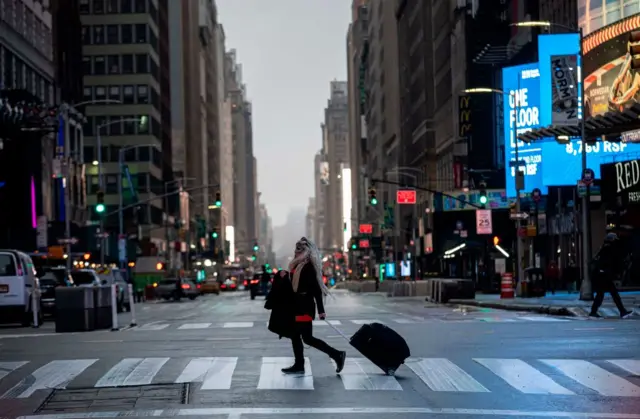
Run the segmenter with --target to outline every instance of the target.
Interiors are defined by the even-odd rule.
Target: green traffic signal
[[[355,250],[357,247],[355,243],[351,245],[351,249]]]
[[[215,206],[220,207],[221,207],[221,202],[222,201],[218,200],[216,201],[215,202]]]
[[[214,231],[212,234],[212,238],[214,238],[214,239],[218,238],[218,233]]]
[[[486,202],[488,201],[486,196],[485,195],[481,195],[479,199],[479,202],[484,205],[484,204],[488,203]]]
[[[96,212],[99,213],[103,213],[105,210],[105,205],[103,204],[97,204],[95,208]]]
[[[252,256],[252,261],[255,261],[257,259],[255,255]]]
[[[268,270],[270,266],[270,264],[266,263],[268,264],[265,264],[265,266]]]
[[[372,198],[370,201],[371,205],[377,205],[378,201],[376,198]]]
[[[254,245],[253,249],[254,251],[258,251],[259,250],[259,246],[258,245]]]

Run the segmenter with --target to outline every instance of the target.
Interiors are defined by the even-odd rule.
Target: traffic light
[[[213,230],[213,233],[212,231],[211,235],[213,239],[217,239],[219,235],[218,234],[217,230]]]
[[[266,263],[265,266],[266,269],[269,269],[270,268],[270,264],[268,263]]]
[[[378,202],[377,197],[377,193],[375,188],[369,188],[368,193],[370,205],[377,205]]]
[[[102,191],[98,191],[97,194],[97,203],[95,208],[96,212],[97,213],[101,214],[105,211],[104,196],[104,192]]]
[[[222,204],[221,199],[221,193],[218,191],[215,196],[215,206],[220,207],[221,207]]]
[[[257,258],[256,255],[252,255],[252,261],[256,261]]]
[[[253,247],[253,249],[256,253],[259,249],[259,247],[258,243],[255,243]]]
[[[479,203],[483,206],[485,206],[486,205],[488,201],[486,188],[486,184],[483,182],[481,182],[480,185],[479,199]]]
[[[357,245],[355,242],[351,244],[351,248],[352,250],[356,250],[357,249]]]

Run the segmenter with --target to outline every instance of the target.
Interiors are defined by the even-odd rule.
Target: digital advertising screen
[[[538,35],[538,48],[540,96],[540,123],[543,128],[552,125],[553,99],[553,85],[551,67],[552,57],[556,56],[573,55],[579,55],[580,46],[579,45],[580,39],[579,34],[575,33],[564,34]],[[578,81],[578,87],[577,91],[580,92],[580,84]],[[578,66],[582,63],[577,60]],[[579,76],[580,71],[576,72]],[[578,97],[579,102],[581,97]]]
[[[515,179],[515,166],[510,162],[515,162],[516,148],[515,138],[519,134],[525,133],[534,128],[540,127],[540,90],[539,71],[537,62],[523,65],[503,68],[502,73],[504,100],[504,129],[506,176],[506,190],[508,198],[516,196]],[[530,191],[535,188],[539,188],[546,195],[547,189],[543,183],[541,163],[542,159],[542,148],[540,144],[518,141],[518,159],[526,163],[525,174],[525,191]]]

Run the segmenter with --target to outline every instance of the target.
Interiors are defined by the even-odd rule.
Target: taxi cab
[[[220,285],[218,281],[214,279],[208,279],[202,283],[201,286],[201,293],[204,294],[214,294],[218,295],[220,292]]]

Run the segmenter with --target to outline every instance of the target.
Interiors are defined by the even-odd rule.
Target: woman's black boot
[[[286,374],[300,374],[305,372],[304,362],[300,362],[296,361],[293,366],[287,368],[283,368],[281,371]]]
[[[346,358],[346,351],[339,351],[333,356],[335,357],[332,357],[336,364],[336,373],[338,374],[343,370]]]

